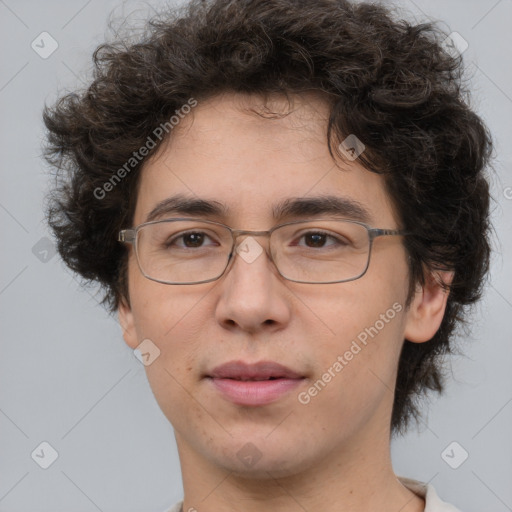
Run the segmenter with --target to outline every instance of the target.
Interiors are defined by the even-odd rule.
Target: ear
[[[442,283],[451,284],[454,274],[452,271],[437,271],[433,273],[429,272],[425,279],[425,285],[418,285],[408,310],[404,335],[407,340],[416,343],[421,343],[430,340],[435,334],[439,328],[443,319],[446,307],[449,291],[443,288]]]
[[[128,346],[134,349],[138,347],[138,342],[133,315],[131,308],[126,299],[122,298],[119,305],[118,310],[118,316],[120,325],[123,333],[123,337]]]

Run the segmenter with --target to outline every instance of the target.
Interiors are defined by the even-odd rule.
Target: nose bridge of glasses
[[[273,230],[260,231],[244,230],[231,230],[232,235],[233,239],[233,243],[235,248],[239,245],[243,243],[248,237],[262,237],[269,238]],[[237,242],[237,241],[240,237],[244,237],[241,242]],[[260,242],[256,242],[261,245],[263,245]]]
[[[243,235],[258,236],[266,236],[271,234],[272,230],[262,231],[241,230],[231,230],[232,233],[234,238],[236,238]]]
[[[232,254],[234,253],[247,263],[253,263],[262,253],[273,262],[273,258],[270,249],[270,236],[274,230],[262,231],[240,230],[231,230],[233,239]],[[256,236],[260,238],[260,240],[256,240]],[[261,237],[265,237],[262,241]]]

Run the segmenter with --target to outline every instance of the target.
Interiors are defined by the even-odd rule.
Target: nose
[[[254,237],[249,236],[240,241],[233,255],[234,260],[228,270],[219,283],[220,294],[216,309],[216,318],[220,325],[229,330],[240,330],[252,333],[260,331],[272,332],[282,329],[289,323],[291,316],[291,305],[289,299],[289,292],[263,247]]]

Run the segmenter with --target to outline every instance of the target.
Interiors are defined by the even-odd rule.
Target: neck
[[[424,500],[403,486],[394,474],[391,463],[389,437],[380,432],[360,432],[356,439],[335,448],[314,461],[304,461],[299,470],[288,474],[278,473],[272,465],[265,466],[256,474],[250,471],[239,471],[230,467],[221,467],[204,458],[188,444],[180,434],[176,432],[184,489],[183,511],[196,510],[200,512],[234,512],[240,510],[247,512],[260,512],[270,510],[277,512],[292,512],[320,510],[324,512],[365,512],[373,510],[384,512],[424,512]]]

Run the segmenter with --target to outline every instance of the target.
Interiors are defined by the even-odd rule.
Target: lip
[[[242,361],[232,361],[216,367],[206,377],[219,392],[228,400],[238,405],[253,406],[265,405],[276,401],[301,384],[305,377],[287,367],[271,361],[262,361],[257,363],[249,364]]]
[[[250,380],[261,379],[267,379],[271,377],[278,378],[296,379],[304,377],[303,376],[287,367],[272,361],[262,361],[255,363],[248,363],[238,360],[225,363],[214,368],[208,376],[213,378],[230,379]]]

